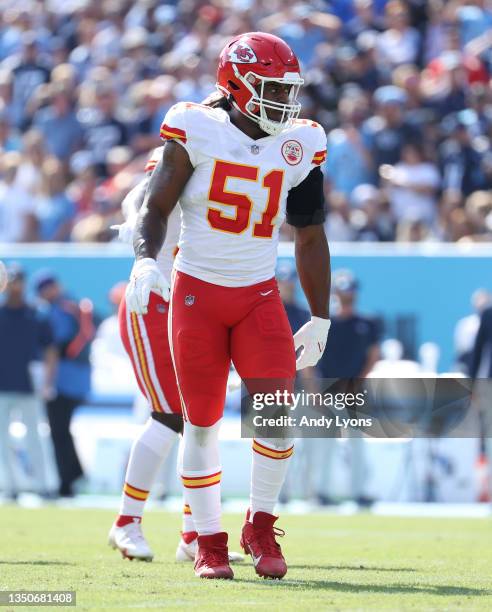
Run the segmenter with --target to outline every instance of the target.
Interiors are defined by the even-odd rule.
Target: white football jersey
[[[252,139],[232,124],[226,111],[192,103],[178,103],[168,111],[161,128],[161,137],[166,140],[176,140],[187,150],[194,171],[180,198],[182,214],[179,250],[174,263],[176,269],[205,281],[224,286],[247,286],[272,278],[275,272],[279,229],[285,219],[287,196],[290,189],[300,184],[313,168],[323,163],[326,157],[326,133],[320,125],[310,120],[297,120],[278,136],[266,136],[257,140]]]

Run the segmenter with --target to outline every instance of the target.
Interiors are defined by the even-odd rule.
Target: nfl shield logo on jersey
[[[195,296],[191,295],[187,295],[185,298],[185,305],[187,306],[191,306],[194,304],[195,300]]]
[[[289,165],[296,165],[300,163],[303,157],[303,152],[302,145],[298,141],[294,140],[287,140],[282,146],[281,151],[284,158]]]

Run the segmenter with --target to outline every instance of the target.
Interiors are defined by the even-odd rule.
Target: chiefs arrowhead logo
[[[242,63],[244,64],[255,63],[258,61],[256,55],[249,45],[244,42],[239,41],[233,45],[229,51],[228,60],[234,63]]]

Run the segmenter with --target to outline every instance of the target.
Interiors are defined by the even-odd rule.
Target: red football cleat
[[[256,573],[260,576],[266,578],[282,578],[287,572],[287,566],[284,558],[282,554],[280,545],[276,541],[275,536],[283,537],[286,533],[282,530],[274,527],[274,524],[279,517],[263,512],[256,512],[252,523],[248,521],[249,515],[248,511],[247,519],[242,530],[241,542],[240,543],[246,554],[250,554],[253,560]]]
[[[195,575],[202,578],[215,579],[232,579],[234,575],[229,563],[228,550],[227,546],[228,536],[226,532],[221,532],[212,535],[198,536],[198,548],[195,561]]]

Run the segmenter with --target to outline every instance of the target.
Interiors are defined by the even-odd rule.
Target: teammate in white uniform
[[[160,132],[166,142],[163,158],[153,173],[136,226],[134,243],[136,261],[127,290],[127,307],[136,313],[145,312],[151,290],[168,295],[156,261],[166,231],[167,219],[180,199],[182,211],[181,233],[173,277],[169,327],[171,348],[185,420],[182,477],[198,534],[198,550],[195,563],[195,575],[206,578],[233,578],[228,559],[227,534],[220,529],[220,466],[218,435],[231,359],[250,392],[293,391],[295,370],[316,364],[324,350],[330,324],[328,314],[330,276],[329,253],[324,229],[323,177],[319,167],[326,155],[326,136],[321,126],[309,120],[297,120],[300,108],[296,95],[302,83],[297,58],[283,40],[265,33],[250,33],[237,36],[221,52],[217,77],[218,87],[224,97],[219,109],[184,102],[169,109]],[[293,439],[254,439],[251,496],[241,540],[244,550],[252,556],[257,575],[282,578],[288,569],[276,538],[274,509],[293,449]],[[312,313],[311,320],[293,337],[274,277],[279,227],[285,219],[295,227],[297,270]],[[295,350],[302,349],[297,360]]]
[[[132,362],[138,383],[151,408],[151,416],[143,430],[133,443],[124,484],[119,514],[110,530],[109,544],[127,558],[149,561],[153,559],[153,553],[142,532],[141,521],[146,501],[156,475],[172,447],[176,437],[182,430],[181,405],[169,348],[167,325],[168,303],[160,296],[153,292],[146,315],[137,315],[129,312],[123,299],[119,310],[120,331],[124,346]],[[145,168],[146,177],[127,195],[122,204],[125,223],[119,227],[119,238],[125,242],[131,242],[138,213],[141,206],[149,178],[162,154],[162,146],[153,151]],[[158,267],[164,279],[169,283],[180,231],[180,210],[178,205],[169,216],[166,238],[157,258]],[[197,536],[190,509],[185,498],[181,536],[176,552],[176,561],[194,561],[197,546]],[[242,554],[230,553],[230,561],[242,561]]]

